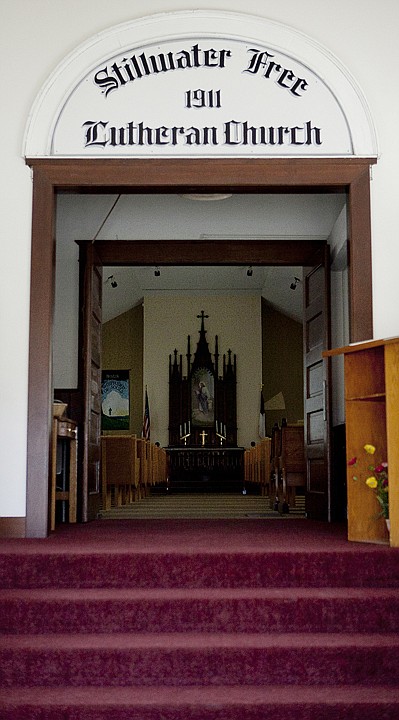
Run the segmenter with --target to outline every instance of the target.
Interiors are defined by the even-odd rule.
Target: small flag
[[[143,421],[142,437],[147,440],[151,439],[150,438],[150,419],[149,406],[147,388],[146,386],[145,395],[145,405]]]
[[[259,436],[261,439],[265,438],[265,411],[264,402],[263,391],[261,391],[260,402],[259,426]]]

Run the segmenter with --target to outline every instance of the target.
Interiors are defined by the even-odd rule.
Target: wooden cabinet
[[[389,499],[390,533],[388,533],[384,519],[379,517],[380,507],[374,493],[364,482],[367,476],[351,467],[347,466],[348,526],[348,539],[353,541],[374,542],[390,542],[391,546],[399,547],[399,338],[369,341],[323,352],[324,357],[344,354],[346,429],[346,450],[347,462],[354,457],[365,459],[364,444],[369,443],[376,447],[376,453],[370,464],[388,461],[389,483]],[[358,472],[358,481],[352,478]]]

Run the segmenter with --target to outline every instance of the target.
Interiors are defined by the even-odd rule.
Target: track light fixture
[[[161,273],[160,274],[160,270],[157,266],[154,271],[154,275],[155,277],[159,277]]]
[[[112,288],[116,288],[118,285],[118,284],[113,275],[112,275],[107,278],[106,283],[110,282]]]
[[[253,273],[253,270],[251,266],[250,265],[247,269],[247,275],[248,277],[252,277]]]
[[[292,290],[296,290],[298,283],[301,282],[300,278],[294,277],[294,283],[293,281],[290,285],[290,289]]]

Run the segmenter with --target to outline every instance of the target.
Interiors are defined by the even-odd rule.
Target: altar
[[[183,371],[183,361],[176,348],[169,358],[169,445],[167,449],[168,463],[168,488],[188,491],[227,492],[244,490],[244,447],[237,447],[236,358],[230,349],[220,359],[217,335],[215,338],[215,349],[212,357],[206,337],[205,320],[208,316],[202,311],[197,317],[201,322],[196,352],[192,356],[190,335],[187,339],[186,372]]]

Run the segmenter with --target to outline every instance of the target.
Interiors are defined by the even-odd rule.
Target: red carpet
[[[62,526],[47,540],[0,540],[0,570],[3,588],[0,592],[0,718],[18,720],[100,720],[338,720],[397,720],[399,713],[399,552],[383,545],[347,543],[345,528],[300,520],[264,522],[265,521],[99,521],[86,526]]]

